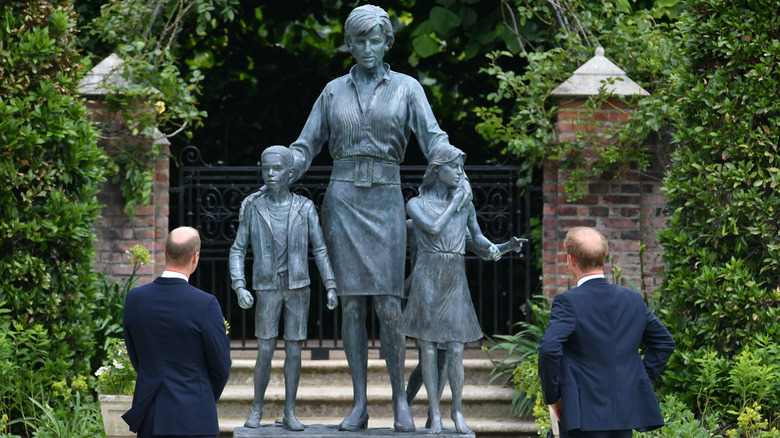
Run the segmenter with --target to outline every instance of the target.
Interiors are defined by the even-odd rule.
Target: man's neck
[[[189,278],[189,273],[179,268],[166,267],[162,275],[161,276],[165,278],[179,278],[184,277],[188,282]]]

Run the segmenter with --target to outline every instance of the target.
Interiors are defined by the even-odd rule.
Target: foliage
[[[773,13],[774,1],[691,1],[680,18],[676,36],[680,41],[682,61],[673,73],[674,85],[671,95],[678,103],[680,117],[674,121],[676,150],[664,183],[669,213],[668,228],[658,236],[664,247],[666,274],[660,296],[660,316],[677,341],[677,350],[670,361],[663,381],[668,391],[687,392],[690,383],[708,379],[707,374],[723,369],[710,361],[752,372],[735,388],[717,388],[710,403],[695,405],[689,396],[685,401],[698,412],[729,401],[722,398],[730,396],[742,397],[729,416],[732,421],[751,404],[751,398],[760,397],[765,383],[759,375],[766,362],[754,356],[764,340],[780,340],[780,231],[778,225],[780,170],[780,103],[776,92],[780,87],[780,18]],[[763,405],[768,416],[777,416],[776,397]],[[758,387],[751,387],[752,378],[757,378]],[[697,367],[703,360],[708,368]]]
[[[97,378],[97,389],[100,394],[117,394],[132,395],[135,387],[136,373],[131,363],[123,340],[119,338],[110,338],[108,341],[108,353],[107,358],[103,365],[94,373]]]
[[[759,336],[755,344],[747,345],[737,354],[730,358],[711,347],[705,348],[699,352],[683,352],[683,358],[694,365],[688,370],[667,370],[665,379],[685,379],[687,391],[677,393],[678,399],[686,404],[702,416],[718,418],[726,425],[738,425],[739,416],[745,416],[748,410],[756,406],[763,407],[768,421],[774,423],[780,422],[780,346],[763,336]]]
[[[664,420],[665,426],[659,429],[645,433],[641,433],[634,431],[633,436],[637,438],[645,437],[650,438],[722,438],[722,436],[712,432],[718,429],[718,425],[713,422],[702,423],[687,406],[674,395],[670,395],[660,401],[660,405]]]
[[[55,382],[89,374],[89,360],[94,353],[93,322],[89,317],[95,293],[95,274],[91,267],[93,234],[92,226],[98,214],[98,185],[103,179],[106,158],[96,146],[97,136],[91,124],[84,104],[75,91],[77,75],[83,71],[79,68],[75,40],[75,14],[69,1],[62,0],[4,1],[0,6],[0,178],[3,182],[0,192],[0,291],[0,326],[5,350],[11,352],[11,357],[0,366],[3,396],[0,408],[11,424],[8,433],[20,433],[26,426],[19,419],[32,414],[35,408],[30,399],[43,400],[42,394]]]
[[[541,385],[538,375],[538,354],[531,354],[514,369],[512,380],[516,395],[520,395],[525,398],[525,402],[523,406],[531,404],[530,412],[539,431],[540,436],[544,436],[547,432],[552,427],[550,413],[548,406],[544,403]],[[529,413],[525,411],[521,416],[525,416]]]
[[[128,291],[135,286],[137,273],[142,265],[152,263],[149,251],[141,245],[134,245],[131,249],[126,251],[133,268],[131,275],[121,282],[109,282],[103,274],[98,278],[99,290],[95,297],[96,305],[91,318],[96,322],[95,337],[98,350],[92,360],[92,370],[105,362],[108,353],[111,349],[109,344],[113,338],[123,338],[122,326],[125,298]]]
[[[536,387],[533,380],[538,384],[538,377],[536,373],[536,359],[537,347],[542,338],[550,317],[550,309],[548,297],[538,294],[530,303],[525,304],[530,317],[530,322],[521,321],[515,324],[520,329],[513,335],[495,335],[493,339],[488,338],[494,345],[488,349],[483,347],[494,366],[491,381],[498,379],[503,379],[505,383],[512,382],[515,386],[515,393],[512,403],[513,412],[517,415],[522,417],[531,414],[539,403],[536,397]]]
[[[33,437],[38,438],[92,438],[103,434],[103,427],[99,404],[93,402],[83,403],[81,393],[77,391],[66,408],[53,408],[46,403],[42,403],[34,399],[30,399],[38,410],[35,415],[30,421],[35,430]]]
[[[565,183],[567,196],[573,200],[583,195],[586,182],[612,173],[616,177],[624,170],[634,166],[644,171],[653,157],[644,142],[653,138],[676,113],[666,91],[670,69],[676,64],[674,39],[670,38],[666,21],[676,9],[676,1],[660,3],[651,9],[632,10],[628,1],[607,2],[561,1],[518,1],[501,3],[508,12],[504,22],[508,28],[517,30],[517,43],[504,50],[491,52],[488,56],[488,66],[482,71],[497,81],[497,89],[487,96],[492,105],[475,108],[482,121],[477,128],[484,138],[503,147],[503,151],[524,158],[521,183],[530,181],[534,170],[549,160],[571,172]],[[622,109],[629,122],[605,131],[587,134],[579,131],[573,138],[559,139],[556,127],[558,103],[550,94],[593,54],[594,48],[600,45],[606,47],[606,56],[620,66],[630,77],[652,95],[635,101],[633,111]],[[603,86],[601,93],[588,99],[579,123],[599,127],[601,122],[585,122],[593,111],[608,104]],[[583,154],[586,143],[595,154]],[[519,63],[523,68],[513,67]]]
[[[89,25],[88,39],[82,39],[81,44],[95,51],[92,58],[103,57],[114,51],[124,62],[121,73],[123,81],[107,82],[101,85],[110,92],[106,100],[109,111],[121,115],[120,125],[106,123],[103,127],[103,139],[117,150],[112,150],[114,180],[119,183],[126,202],[125,213],[134,216],[137,205],[150,203],[154,168],[150,163],[163,153],[159,139],[175,135],[201,123],[206,114],[196,106],[203,74],[196,69],[183,76],[178,61],[178,39],[181,32],[191,26],[194,33],[203,34],[208,29],[215,29],[220,22],[216,19],[229,20],[234,19],[237,0],[161,0],[152,8],[147,0],[111,0],[100,7],[100,13]],[[137,138],[137,142],[115,144],[114,140],[120,136]]]

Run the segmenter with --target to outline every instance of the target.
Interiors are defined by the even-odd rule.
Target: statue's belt
[[[400,185],[400,167],[398,164],[385,161],[370,157],[349,157],[351,158],[335,159],[331,176],[331,181],[336,181],[353,182],[356,187],[370,187],[375,184],[380,185]]]

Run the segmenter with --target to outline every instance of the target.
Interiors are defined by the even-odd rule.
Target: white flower
[[[108,372],[108,370],[105,366],[101,366],[98,370],[96,370],[94,374],[97,378],[98,377],[107,372]]]
[[[113,363],[114,368],[119,369],[124,369],[124,364],[116,360],[114,360]]]

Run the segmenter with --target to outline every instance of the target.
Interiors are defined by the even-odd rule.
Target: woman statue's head
[[[348,17],[345,23],[345,41],[348,48],[352,51],[352,43],[354,38],[368,35],[378,25],[384,37],[387,51],[393,45],[394,41],[395,32],[387,12],[381,8],[373,5],[364,5],[354,9]]]

